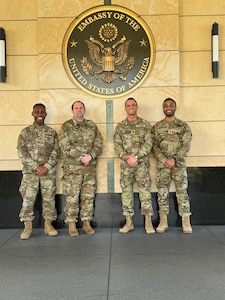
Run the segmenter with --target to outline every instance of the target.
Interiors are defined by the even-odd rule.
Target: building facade
[[[225,224],[223,213],[224,208],[225,148],[225,37],[225,0],[124,0],[122,6],[133,11],[143,19],[151,30],[155,43],[155,62],[152,70],[146,79],[130,94],[112,99],[100,98],[82,90],[71,82],[65,71],[62,60],[62,43],[67,29],[73,20],[85,11],[95,6],[104,5],[120,5],[121,1],[87,0],[83,1],[75,0],[19,0],[1,0],[0,27],[5,28],[7,59],[7,83],[0,83],[1,114],[0,125],[1,150],[0,161],[0,228],[8,228],[20,226],[18,216],[21,201],[18,189],[21,177],[21,168],[16,149],[18,135],[21,129],[33,122],[31,114],[33,105],[38,102],[45,103],[47,111],[46,123],[58,131],[62,123],[71,117],[71,104],[78,99],[85,103],[87,110],[86,117],[96,122],[104,140],[103,153],[99,159],[98,170],[98,187],[96,199],[96,219],[100,226],[116,226],[119,221],[117,215],[121,217],[120,206],[119,161],[113,150],[113,131],[117,123],[125,118],[124,101],[129,97],[134,97],[139,103],[139,115],[153,124],[163,118],[162,101],[169,96],[177,101],[177,117],[187,122],[191,126],[193,133],[192,147],[188,157],[189,189],[193,214],[192,220],[193,224]],[[219,23],[219,78],[213,78],[212,73],[211,31],[213,22]],[[61,166],[59,163],[57,199],[59,215],[63,220],[63,198],[61,188]],[[157,191],[155,182],[156,174],[156,160],[150,156],[153,200],[155,201]],[[179,223],[176,212],[176,207],[172,205],[171,223],[175,225]],[[175,188],[171,186],[171,203],[173,203]],[[137,216],[137,221],[142,222],[141,216]],[[37,200],[37,214],[40,213]],[[40,216],[36,225],[40,225]]]

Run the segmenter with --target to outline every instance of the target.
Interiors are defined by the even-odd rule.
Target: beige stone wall
[[[193,130],[194,137],[189,159],[189,165],[194,166],[225,166],[225,138],[224,134],[225,124],[225,111],[224,109],[225,97],[225,20],[224,16],[225,10],[225,2],[221,0],[212,1],[208,0],[204,1],[192,1],[186,0],[180,2],[180,102],[181,106],[179,112],[180,117],[186,119],[190,124]],[[216,79],[212,79],[211,66],[211,40],[210,33],[214,22],[219,23],[220,65],[220,78]]]
[[[124,0],[122,5],[132,10],[142,17],[149,26],[154,36],[156,47],[156,58],[153,70],[146,80],[130,95],[137,99],[139,106],[139,115],[149,120],[152,124],[163,118],[161,106],[163,99],[169,96],[174,97],[178,102],[177,116],[189,123],[193,131],[193,141],[188,161],[188,166],[223,166],[225,162],[225,111],[223,106],[225,98],[225,0]],[[42,102],[46,104],[48,113],[46,123],[58,130],[63,122],[71,117],[70,105],[76,99],[80,99],[85,102],[87,109],[86,117],[95,120],[103,136],[104,144],[103,152],[99,160],[98,175],[98,193],[108,192],[107,179],[107,160],[115,156],[111,145],[106,142],[106,100],[89,95],[72,84],[66,74],[62,63],[61,52],[63,38],[68,27],[75,17],[91,7],[104,4],[104,0],[10,0],[1,0],[0,21],[0,27],[5,28],[7,40],[7,83],[0,83],[0,98],[1,102],[0,111],[0,138],[1,142],[0,157],[0,170],[21,170],[21,165],[17,156],[16,146],[18,134],[22,128],[30,124],[33,120],[31,114],[32,106],[37,102]],[[214,22],[219,23],[220,39],[220,79],[213,79],[211,71],[211,29]],[[123,109],[126,97],[113,99],[114,125],[125,117],[125,113]],[[119,161],[115,157],[115,192],[119,192]],[[156,168],[154,158],[151,157],[152,192],[156,190],[155,183]],[[121,0],[112,0],[111,5],[121,5]],[[59,180],[59,193],[61,189]]]

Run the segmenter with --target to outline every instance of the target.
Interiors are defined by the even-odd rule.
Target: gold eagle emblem
[[[90,36],[89,40],[84,40],[87,44],[90,58],[92,62],[96,67],[94,70],[93,65],[89,63],[87,57],[83,57],[81,61],[81,65],[83,72],[87,75],[91,75],[98,79],[97,74],[102,74],[103,72],[102,80],[107,83],[111,83],[116,79],[115,74],[120,74],[119,77],[122,80],[126,80],[126,76],[129,70],[133,68],[134,62],[134,57],[128,57],[128,51],[131,40],[127,41],[125,35],[111,47],[105,47],[104,44]]]

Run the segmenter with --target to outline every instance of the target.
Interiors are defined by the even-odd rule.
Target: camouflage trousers
[[[171,180],[175,180],[174,181],[176,188],[176,193],[178,208],[178,212],[180,216],[187,216],[191,215],[190,208],[190,204],[189,197],[187,193],[188,182],[187,173],[186,167],[176,167],[171,169],[165,168],[158,168],[157,183],[158,193],[158,197],[159,213],[163,213],[168,214],[169,212],[169,191]]]
[[[141,214],[146,216],[147,215],[151,216],[154,214],[153,211],[151,198],[150,187],[151,183],[150,180],[149,169],[146,164],[142,163],[136,167],[123,166],[121,169],[121,178],[120,182],[122,190],[122,209],[125,216],[129,215],[134,216],[134,198],[133,187],[135,182],[137,183],[139,191],[139,197],[141,205]]]
[[[66,204],[64,210],[66,218],[65,223],[73,222],[77,222],[79,213],[80,213],[80,218],[83,222],[83,220],[92,220],[94,212],[94,201],[96,190],[96,166],[70,166],[70,169],[68,166],[66,172],[64,169],[63,182],[63,193],[66,197]]]
[[[34,206],[37,194],[39,190],[39,184],[40,188],[42,197],[42,212],[44,219],[53,221],[57,219],[57,214],[55,206],[56,182],[55,174],[48,174],[44,176],[39,176],[33,173],[31,174],[23,174],[23,176],[19,190],[23,199],[22,207],[19,216],[21,222],[28,221],[32,221],[34,218]]]

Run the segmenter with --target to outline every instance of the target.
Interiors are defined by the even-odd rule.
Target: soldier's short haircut
[[[173,99],[169,97],[167,98],[163,101],[163,104],[167,101],[169,100],[173,102],[174,102],[174,103],[176,107],[176,101]]]
[[[127,101],[132,100],[136,103],[137,106],[137,102],[134,98],[130,97],[125,101],[125,107],[127,102]]]
[[[33,106],[33,110],[38,106],[42,106],[45,110],[46,108],[46,106],[42,103],[37,103]]]
[[[85,105],[82,101],[78,100],[74,102],[71,107],[73,111],[73,107],[75,103],[81,103],[83,105],[84,109],[86,109],[85,106]]]

